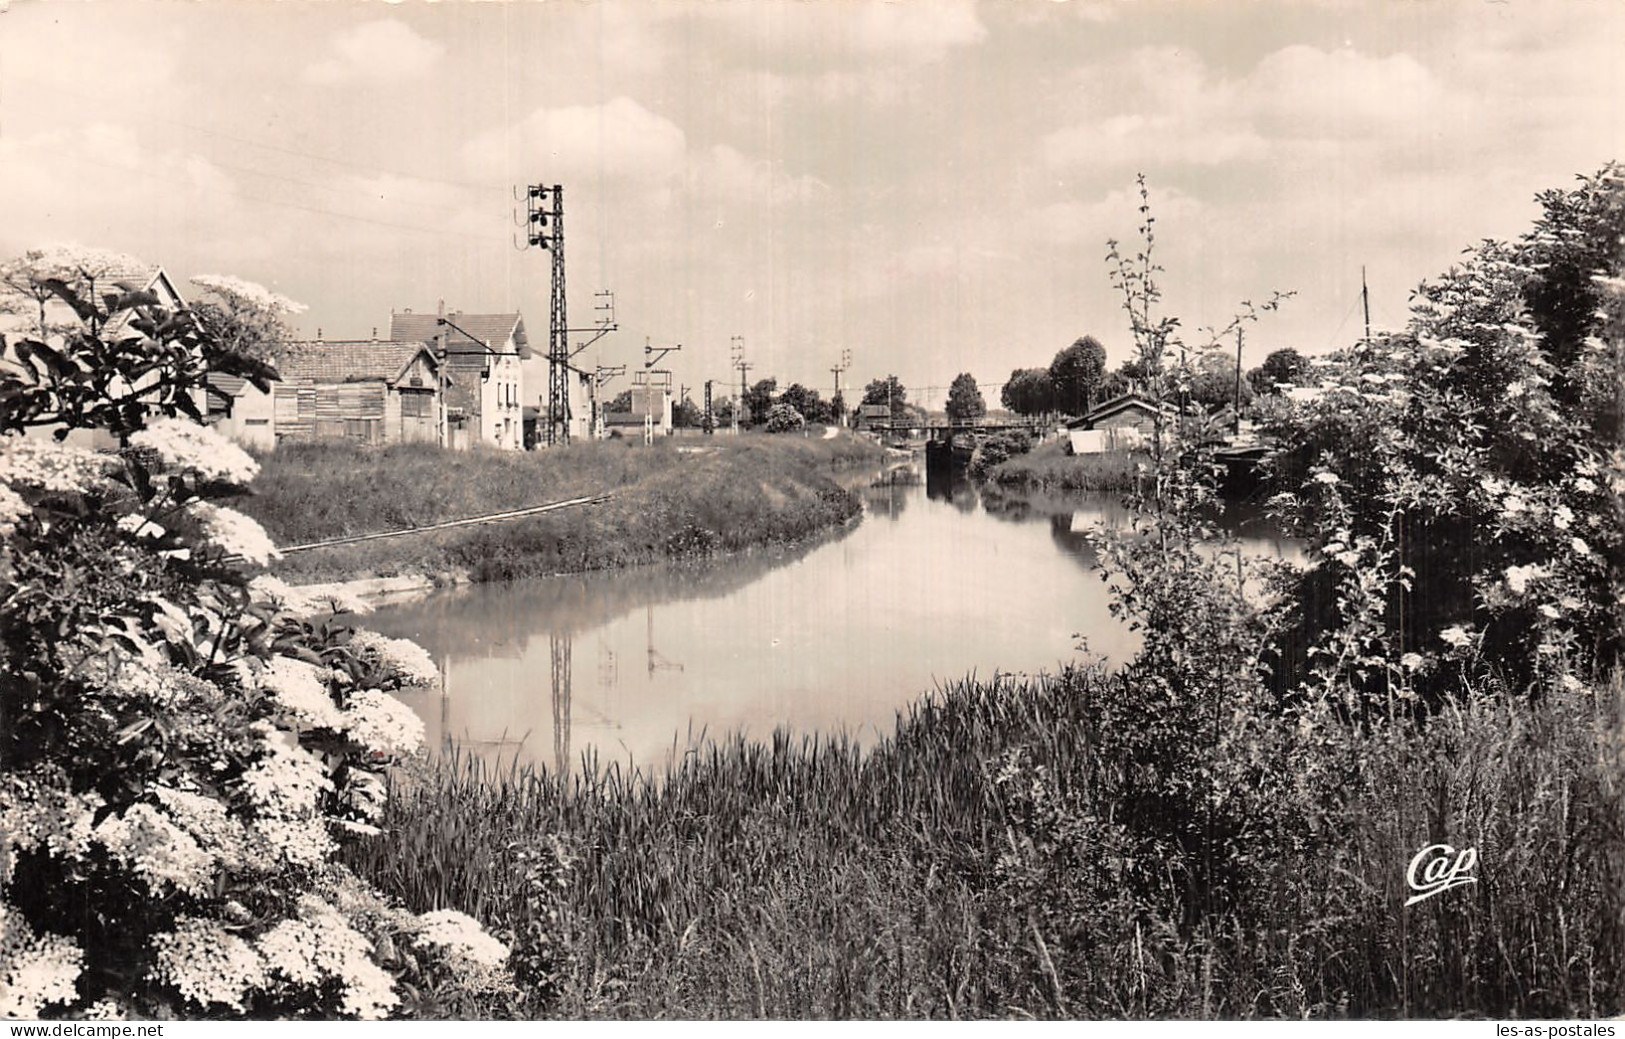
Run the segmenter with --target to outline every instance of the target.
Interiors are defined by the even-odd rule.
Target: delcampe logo
[[[1406,877],[1409,886],[1414,893],[1405,903],[1407,907],[1455,887],[1478,882],[1471,874],[1479,859],[1475,848],[1465,848],[1458,852],[1452,845],[1440,843],[1424,846],[1410,862]]]

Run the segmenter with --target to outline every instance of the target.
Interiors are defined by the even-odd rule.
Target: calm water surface
[[[811,546],[708,563],[470,587],[378,611],[367,626],[418,641],[436,657],[445,676],[443,688],[407,694],[437,746],[454,741],[489,758],[518,759],[556,769],[577,767],[586,751],[599,759],[656,768],[699,737],[741,732],[763,738],[782,725],[799,732],[848,732],[867,745],[893,729],[896,712],[935,686],[970,674],[1052,671],[1078,655],[1082,637],[1090,653],[1121,661],[1134,651],[1136,639],[1111,617],[1085,533],[1093,524],[1121,524],[1127,517],[1114,500],[1088,495],[1021,497],[979,491],[963,481],[925,482],[916,469],[903,468],[863,489],[867,512],[860,525]],[[1244,538],[1245,551],[1274,555],[1293,550],[1278,538]]]

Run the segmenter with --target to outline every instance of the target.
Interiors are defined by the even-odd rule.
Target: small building
[[[404,442],[440,442],[441,365],[427,343],[372,340],[340,341],[315,340],[292,343],[277,360],[281,381],[273,385],[274,433],[277,440],[343,437],[374,445]],[[444,382],[451,386],[455,373],[448,369]]]
[[[396,343],[427,344],[437,353],[444,352],[451,379],[446,401],[451,418],[448,442],[451,447],[466,448],[481,444],[508,450],[521,450],[525,447],[521,361],[531,357],[524,321],[519,313],[485,314],[447,313],[444,326],[436,313],[392,312],[389,338]]]
[[[1095,405],[1082,417],[1066,424],[1073,454],[1092,454],[1131,449],[1142,445],[1153,435],[1159,409],[1157,403],[1133,390]],[[1164,405],[1160,408],[1164,423],[1178,416],[1174,408]]]
[[[205,421],[223,435],[245,446],[271,451],[276,445],[274,386],[272,393],[263,392],[243,377],[211,372],[206,378],[206,406],[203,410]]]

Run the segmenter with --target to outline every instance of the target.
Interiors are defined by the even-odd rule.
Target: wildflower
[[[0,900],[0,1018],[39,1018],[44,1007],[54,1004],[69,1004],[77,999],[77,980],[83,969],[84,953],[71,939],[50,933],[37,934],[15,907]]]
[[[263,756],[243,774],[240,781],[253,800],[267,813],[283,818],[307,815],[315,812],[324,793],[332,790],[332,783],[320,761],[307,750],[283,742],[277,730],[267,722],[260,721],[251,726],[263,739]]]
[[[1329,486],[1333,486],[1339,483],[1341,479],[1334,473],[1326,470],[1322,470],[1315,473],[1313,477],[1314,481],[1323,485]]]
[[[422,744],[424,729],[421,719],[407,706],[392,696],[376,690],[363,690],[351,696],[349,705],[343,714],[343,723],[353,741],[373,750],[391,756],[412,753]]]
[[[1423,663],[1423,658],[1418,654],[1414,652],[1407,652],[1400,659],[1400,664],[1402,668],[1413,671],[1419,669]]]
[[[132,513],[119,517],[115,524],[118,529],[127,533],[140,537],[155,539],[162,538],[167,532],[165,528],[141,513]]]
[[[508,947],[485,932],[480,923],[467,915],[454,910],[445,909],[426,913],[418,917],[417,945],[441,948],[456,957],[484,967],[497,967],[510,955]]]
[[[1549,619],[1557,619],[1561,615],[1559,610],[1556,606],[1549,604],[1543,604],[1538,608],[1541,614]]]
[[[1468,630],[1459,625],[1453,625],[1441,631],[1439,636],[1442,641],[1451,646],[1458,649],[1465,647],[1471,643],[1472,637]]]
[[[149,976],[155,981],[174,989],[184,998],[201,1007],[222,1006],[241,1012],[245,1009],[244,1001],[252,991],[264,987],[266,980],[265,962],[254,948],[216,921],[184,916],[177,920],[175,930],[155,936],[152,941],[155,957]]]
[[[1514,593],[1522,595],[1530,582],[1549,576],[1549,571],[1543,567],[1532,564],[1530,565],[1508,567],[1505,572],[1505,578],[1508,585]]]
[[[321,679],[317,668],[306,662],[279,655],[271,660],[259,681],[260,688],[273,696],[278,704],[299,721],[314,727],[340,731],[344,723],[339,710],[333,702],[326,685]]]
[[[162,418],[130,437],[131,445],[152,450],[168,465],[178,469],[192,470],[205,480],[242,485],[251,482],[259,471],[259,465],[243,449],[212,429],[183,419]]]
[[[108,468],[117,462],[108,455],[64,443],[17,437],[0,437],[0,485],[30,487],[54,493],[82,493],[104,484]]]
[[[1555,527],[1559,530],[1567,530],[1572,523],[1574,517],[1572,511],[1568,506],[1559,504],[1553,511],[1553,522]]]
[[[190,507],[202,524],[206,538],[227,552],[257,565],[266,565],[271,558],[281,558],[281,553],[260,524],[244,514],[206,502],[196,502]]]
[[[357,630],[348,644],[362,659],[381,667],[392,678],[409,685],[430,685],[439,680],[439,671],[426,650],[411,640],[389,638],[370,631]]]
[[[1564,689],[1570,692],[1578,692],[1584,688],[1583,684],[1576,677],[1571,674],[1564,674],[1560,680]]]
[[[1585,541],[1577,537],[1571,540],[1571,548],[1576,554],[1584,556],[1589,555],[1591,550]]]
[[[94,814],[106,803],[95,791],[76,795],[68,790],[65,782],[49,775],[39,777],[11,773],[0,777],[0,833],[6,834],[14,849],[21,852],[42,849],[53,856],[66,858],[80,856],[90,847]]]
[[[1594,481],[1585,477],[1580,477],[1575,479],[1574,484],[1577,490],[1587,494],[1595,492],[1596,486]]]

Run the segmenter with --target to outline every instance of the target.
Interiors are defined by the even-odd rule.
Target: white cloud
[[[445,53],[445,47],[438,42],[424,37],[404,23],[394,19],[381,19],[357,25],[337,35],[331,43],[329,55],[307,66],[303,75],[307,82],[324,85],[351,83],[391,84],[418,79],[428,74]]]

